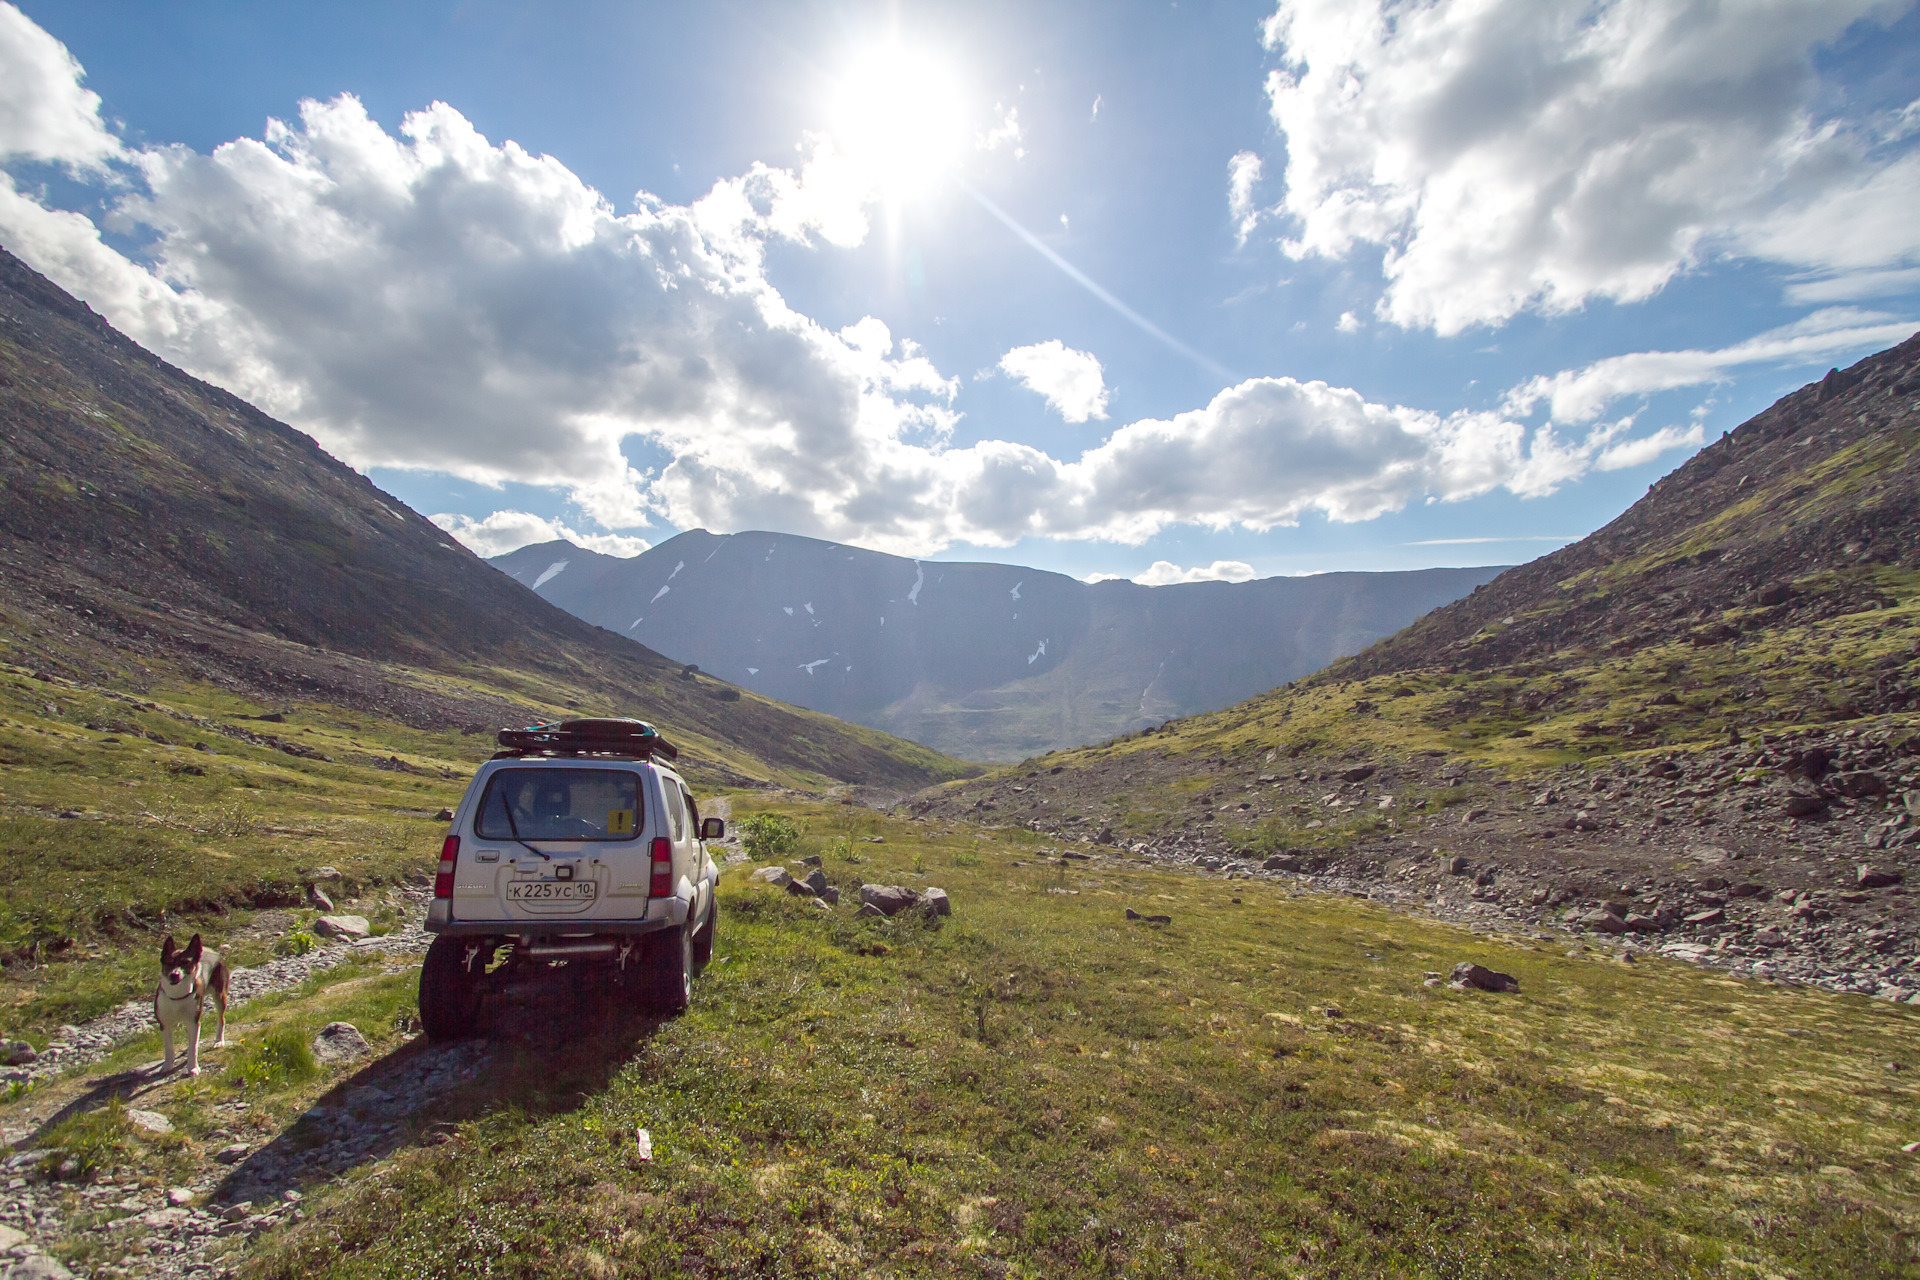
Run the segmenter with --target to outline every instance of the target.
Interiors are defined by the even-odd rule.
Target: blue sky
[[[1598,528],[1698,446],[1807,380],[1911,333],[1920,298],[1920,19],[1912,5],[1843,1],[1707,6],[1662,0],[1231,4],[180,5],[66,1],[0,10],[0,241],[151,347],[291,422],[486,553],[567,530],[604,549],[632,551],[687,527],[782,529],[929,557],[1009,560],[1084,576],[1231,576],[1520,561]]]

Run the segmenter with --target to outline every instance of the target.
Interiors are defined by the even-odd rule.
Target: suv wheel
[[[643,1003],[649,1012],[671,1016],[684,1012],[690,1003],[694,963],[692,931],[682,924],[650,935],[642,988]]]
[[[422,966],[419,994],[419,1007],[422,1025],[428,1038],[435,1042],[460,1039],[471,1035],[476,1028],[481,998],[477,976],[468,972],[464,956],[470,943],[462,939],[442,937],[433,940]]]
[[[703,971],[711,962],[717,937],[718,911],[717,897],[710,897],[710,904],[705,923],[699,931],[694,935],[692,957],[695,975]]]

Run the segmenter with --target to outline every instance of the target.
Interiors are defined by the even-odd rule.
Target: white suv
[[[431,1040],[453,1039],[472,1033],[484,996],[535,967],[601,965],[652,1012],[679,1013],[689,1004],[692,978],[710,960],[717,930],[716,867],[702,842],[725,834],[719,818],[701,819],[689,788],[667,763],[678,754],[650,725],[634,720],[577,720],[500,732],[503,750],[479,769],[456,810],[444,844],[425,927],[436,935],[424,962],[418,999],[423,1026]]]

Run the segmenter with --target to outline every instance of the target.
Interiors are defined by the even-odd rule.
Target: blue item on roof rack
[[[620,718],[590,718],[568,720],[499,731],[497,739],[503,749],[494,759],[540,754],[569,755],[606,755],[645,758],[660,755],[670,760],[678,758],[678,750],[649,722]]]

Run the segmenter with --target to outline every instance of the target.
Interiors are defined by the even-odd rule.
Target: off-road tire
[[[477,1028],[481,998],[478,975],[469,973],[465,966],[466,951],[470,943],[463,939],[441,937],[431,943],[422,967],[419,991],[419,1008],[422,1026],[429,1040],[439,1042],[458,1040],[472,1035]]]
[[[672,1017],[684,1012],[689,1005],[694,968],[692,931],[682,924],[648,935],[640,989],[641,1004],[649,1013]]]
[[[692,958],[695,976],[701,973],[711,962],[717,937],[718,915],[717,897],[710,896],[710,903],[705,923],[693,937]]]

